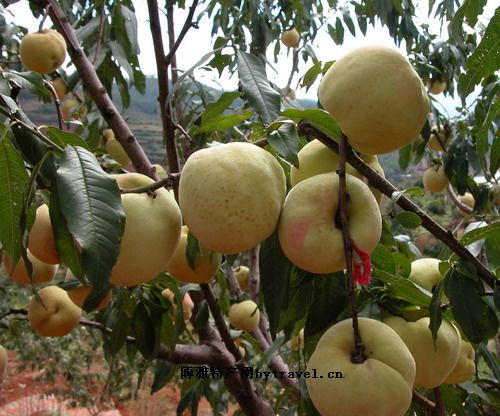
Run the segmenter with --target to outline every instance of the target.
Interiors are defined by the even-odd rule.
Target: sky
[[[367,36],[358,35],[354,37],[346,29],[344,42],[342,46],[336,45],[328,34],[326,28],[319,33],[312,46],[320,61],[334,60],[351,49],[368,44],[379,44],[392,47],[396,47],[386,28],[379,25],[374,27],[368,27]],[[182,70],[187,70],[196,63],[203,56],[212,50],[212,41],[210,37],[212,24],[205,14],[199,21],[199,29],[190,29],[177,52],[178,67]],[[148,13],[145,0],[134,0],[138,25],[140,51],[139,60],[143,72],[148,75],[156,75],[156,70],[153,45],[149,28]],[[268,66],[268,78],[277,85],[282,87],[286,86],[292,64],[292,54],[286,48],[282,48],[276,65],[272,56],[273,44],[269,49],[269,61],[273,63],[273,68]],[[31,31],[37,30],[39,22],[33,18],[28,8],[27,0],[22,0],[7,9],[14,15],[11,19],[19,25],[27,27]],[[212,85],[217,85],[226,90],[233,90],[237,88],[237,77],[229,78],[227,73],[223,73],[220,79],[216,70],[210,73],[202,69],[198,69],[194,74],[201,80]],[[421,16],[421,21],[427,23],[438,33],[440,28],[438,23],[427,17],[427,2],[416,2],[418,5],[417,16]],[[454,113],[454,107],[460,105],[459,100],[441,94],[435,98],[450,112]],[[316,99],[319,80],[307,92],[304,87],[296,90],[298,98],[309,98]],[[176,35],[180,32],[188,10],[176,9],[174,18],[176,23]],[[292,83],[292,88],[296,88],[298,80],[313,63],[301,64],[301,73],[295,76]],[[488,4],[485,15],[493,15],[493,1]],[[165,21],[163,33],[167,33]],[[46,26],[50,26],[50,22],[46,22]]]

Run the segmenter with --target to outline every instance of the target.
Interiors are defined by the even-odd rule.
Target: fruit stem
[[[353,259],[353,248],[351,239],[349,234],[347,210],[348,199],[348,195],[346,187],[346,156],[348,143],[348,139],[342,132],[339,143],[339,168],[337,172],[339,176],[339,207],[341,227],[343,239],[347,273],[348,294],[350,298],[351,308],[352,322],[354,334],[354,352],[351,358],[352,363],[361,363],[365,361],[364,352],[364,345],[359,330],[356,294],[352,263]]]

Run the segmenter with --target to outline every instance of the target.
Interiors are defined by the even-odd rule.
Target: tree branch
[[[424,409],[428,411],[428,412],[432,412],[436,408],[436,404],[421,394],[416,390],[414,388],[413,392],[413,396],[412,400],[422,407]]]
[[[376,188],[389,197],[393,199],[395,203],[405,210],[412,212],[418,215],[422,221],[421,225],[447,246],[460,257],[468,260],[473,264],[483,281],[493,288],[496,280],[496,278],[487,268],[476,259],[472,253],[453,237],[454,236],[434,220],[388,181],[379,175],[368,165],[350,148],[346,155],[347,162],[367,178],[370,185]],[[323,133],[308,121],[301,121],[299,124],[299,131],[306,136],[316,138],[328,147],[334,152],[339,153],[339,149],[338,142]]]
[[[154,168],[148,158],[143,149],[110,98],[96,73],[95,69],[84,53],[80,46],[74,30],[61,7],[56,0],[31,0],[31,3],[43,7],[47,2],[49,5],[49,14],[56,28],[65,38],[68,48],[68,52],[78,72],[83,83],[106,121],[115,134],[116,139],[121,143],[131,160],[136,170],[154,179],[158,178]]]
[[[135,188],[123,189],[120,191],[122,194],[131,193],[152,193],[156,190],[163,187],[171,188],[175,188],[178,184],[180,178],[180,174],[172,174],[168,173],[166,177],[160,180],[145,186]]]
[[[180,171],[175,136],[175,126],[172,120],[170,106],[167,102],[167,98],[169,94],[168,73],[168,65],[165,59],[165,55],[162,37],[162,30],[160,20],[158,4],[157,0],[147,0],[150,20],[150,28],[152,36],[155,53],[158,81],[159,93],[158,100],[160,109],[160,113],[162,125],[163,139],[167,154],[167,160],[168,168],[171,173],[176,173]]]
[[[342,133],[339,144],[339,168],[337,172],[339,179],[339,209],[342,235],[343,239],[344,251],[346,265],[348,293],[350,299],[351,307],[352,323],[354,335],[354,353],[351,357],[352,363],[362,363],[365,361],[364,352],[364,347],[359,330],[357,304],[356,299],[355,284],[353,273],[353,248],[352,241],[349,234],[347,206],[348,202],[348,195],[346,185],[346,157],[348,145],[348,138]]]
[[[432,412],[432,416],[446,416],[447,414],[445,407],[444,402],[442,398],[441,392],[439,387],[437,387],[433,389],[433,390],[436,402],[436,406]]]
[[[461,210],[470,215],[471,214],[473,213],[473,209],[461,201],[454,191],[451,185],[448,185],[447,190],[447,192],[454,204]]]
[[[249,415],[262,416],[272,416],[274,413],[270,405],[257,395],[249,380],[244,380],[236,374],[230,373],[225,381],[225,385],[238,402],[245,413]],[[235,365],[235,355],[228,352],[227,343],[220,343],[220,338],[217,333],[207,322],[202,328],[198,328],[197,331],[201,339],[209,339],[211,343],[219,341],[218,345],[222,345],[221,351],[226,352],[231,358],[231,364],[226,366],[231,366]],[[207,294],[205,298],[210,307],[212,303],[212,316],[214,311],[219,320],[222,318],[223,324],[223,331],[229,335],[228,331],[217,304],[210,289],[207,284],[201,284],[203,291],[203,286],[208,287],[208,291],[204,290],[203,294]],[[197,310],[203,297],[199,291],[190,291],[190,295],[195,305],[194,311],[192,320],[196,316]],[[234,344],[229,337],[230,344]]]
[[[166,55],[165,60],[167,66],[173,64],[172,59],[175,59],[176,52],[184,38],[187,33],[192,26],[193,28],[193,19],[196,8],[198,4],[198,0],[194,0],[190,8],[184,24],[178,37],[170,48],[170,52]],[[177,70],[177,68],[174,69]]]

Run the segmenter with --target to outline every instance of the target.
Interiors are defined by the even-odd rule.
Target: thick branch
[[[493,289],[496,278],[489,270],[476,259],[472,253],[453,237],[453,235],[440,225],[388,181],[379,175],[355,153],[350,148],[346,154],[347,162],[367,178],[370,185],[376,188],[389,197],[393,198],[394,202],[407,211],[413,212],[419,216],[422,222],[422,226],[430,232],[447,246],[461,258],[466,259],[472,263],[476,269],[479,276]],[[316,138],[328,147],[334,152],[339,153],[338,143],[334,140],[319,130],[310,123],[302,120],[299,124],[299,129],[304,135]]]
[[[49,0],[49,14],[56,28],[65,38],[68,48],[68,52],[76,68],[83,83],[106,121],[115,134],[116,139],[121,143],[137,171],[146,175],[152,178],[157,179],[155,170],[141,146],[110,98],[98,77],[94,67],[88,59],[80,46],[74,30],[64,12],[59,4],[56,0]],[[31,2],[39,6],[43,6],[46,1],[42,0],[31,0]]]
[[[249,415],[262,416],[272,416],[274,413],[270,405],[260,397],[257,394],[248,380],[244,380],[237,374],[231,373],[225,381],[225,385],[238,402],[245,413]],[[239,350],[230,339],[229,333],[214,297],[208,285],[202,284],[203,293],[208,304],[217,323],[219,321],[220,330],[226,339],[223,345],[222,351],[228,352],[227,343],[227,338],[229,335],[229,344],[234,346],[237,350],[237,354],[241,357]],[[198,333],[201,339],[210,338],[214,343],[214,339],[221,339],[208,323],[202,328],[198,329]],[[189,291],[195,305],[193,317],[195,314],[202,298],[200,291]],[[232,354],[227,354],[232,357],[232,363],[226,366],[231,366],[235,365],[235,359],[236,355],[229,349]]]

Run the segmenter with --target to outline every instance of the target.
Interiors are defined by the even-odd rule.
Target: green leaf
[[[236,99],[240,96],[239,92],[235,91],[236,92],[225,92],[221,95],[217,101],[208,103],[205,110],[201,116],[202,125],[210,121],[214,118],[223,114],[223,113],[233,102]]]
[[[451,409],[457,416],[466,416],[466,412],[464,410],[463,402],[463,398],[461,394],[461,390],[454,385],[443,384],[439,386],[443,400],[447,409]]]
[[[286,333],[292,331],[297,322],[305,318],[308,309],[312,294],[313,282],[309,275],[301,270],[294,267],[292,270],[287,296],[286,294],[286,305],[283,310],[280,319],[279,330],[284,329]]]
[[[494,120],[500,116],[500,99],[497,99],[489,108],[486,116],[476,135],[476,149],[480,158],[481,158],[488,152],[488,133],[491,128],[495,127]],[[495,176],[497,171],[500,166],[500,140],[498,137],[493,140],[493,147],[495,147],[495,156],[493,159],[493,148],[492,149],[490,169],[493,176]],[[492,161],[496,158],[496,163]]]
[[[341,19],[338,17],[337,17],[335,26],[336,32],[336,39],[334,39],[338,45],[342,45],[343,44],[344,36],[344,28]]]
[[[454,317],[468,339],[473,343],[477,343],[495,336],[498,330],[498,320],[494,311],[482,298],[480,294],[484,289],[482,284],[475,274],[466,274],[465,270],[456,268],[449,273],[446,278],[446,292],[450,300]]]
[[[271,345],[264,353],[260,358],[256,365],[256,368],[261,368],[266,367],[270,364],[269,363],[273,357],[274,354],[278,352],[279,348],[284,344],[285,338],[282,334],[281,336],[277,337]]]
[[[321,74],[322,66],[321,61],[317,61],[312,67],[307,70],[302,80],[302,82],[301,86],[309,88],[316,80],[319,74],[320,75]]]
[[[194,270],[196,257],[200,254],[201,250],[201,248],[200,244],[194,235],[189,231],[188,232],[186,250],[186,256],[188,263],[189,267],[193,270]]]
[[[109,338],[105,338],[107,350],[111,356],[115,355],[121,350],[124,345],[131,326],[131,320],[135,305],[129,296],[128,291],[124,290],[118,293],[114,298],[113,303],[113,308],[111,312],[108,324],[112,329],[112,332]]]
[[[39,74],[35,72],[31,71],[23,72],[12,71],[6,71],[2,73],[3,78],[9,81],[14,82],[20,86],[21,88],[29,90],[41,97],[45,101],[49,101],[52,96],[48,89],[45,86],[43,77]]]
[[[492,371],[494,376],[497,381],[500,380],[500,369],[498,360],[495,355],[491,353],[488,349],[486,345],[483,344],[479,345],[478,350],[479,354],[484,358],[487,364],[490,368]]]
[[[410,229],[416,228],[416,227],[420,226],[422,221],[420,217],[416,214],[412,212],[407,211],[403,211],[396,214],[395,219],[404,227]]]
[[[387,248],[386,246],[379,244],[371,254],[371,261],[374,267],[385,271],[394,274],[396,273],[396,263],[395,263],[392,251]]]
[[[175,375],[177,369],[177,365],[163,360],[156,360],[156,366],[154,374],[154,377],[151,389],[151,395],[163,388]]]
[[[428,307],[430,302],[431,294],[413,283],[413,282],[405,278],[391,274],[379,269],[374,269],[371,276],[382,281],[385,285],[390,295],[394,298],[404,300],[418,306]]]
[[[271,123],[278,117],[280,109],[280,94],[272,88],[265,71],[265,67],[261,60],[257,57],[242,51],[237,51],[237,61],[239,78],[241,85],[250,105],[254,110],[262,119],[266,123]]]
[[[57,187],[54,187],[51,192],[49,210],[57,251],[62,261],[80,281],[83,281],[85,274],[81,262],[81,256],[75,244],[73,237],[68,229],[66,221],[61,211]]]
[[[204,299],[199,305],[195,316],[193,322],[194,329],[197,330],[201,328],[208,322],[209,316],[209,310],[208,303]]]
[[[468,245],[474,242],[487,237],[497,235],[497,233],[500,233],[500,222],[498,222],[482,227],[473,229],[473,230],[468,232],[462,236],[461,241],[462,245]]]
[[[499,69],[499,62],[498,58],[500,46],[500,8],[497,8],[484,33],[482,40],[472,55],[467,60],[465,64],[466,73],[461,75],[458,82],[458,91],[462,99],[462,102],[465,106],[465,99],[483,79],[492,74]]]
[[[67,145],[79,146],[89,150],[89,147],[87,143],[83,138],[76,134],[72,132],[64,131],[55,127],[49,126],[45,128],[47,135],[50,139],[61,147],[63,148]]]
[[[201,133],[205,133],[217,131],[222,131],[228,129],[237,125],[248,119],[252,116],[252,112],[246,111],[241,114],[220,115],[213,117],[205,122],[201,126],[193,128],[190,133],[194,135]]]
[[[145,358],[153,358],[157,356],[159,351],[160,341],[161,315],[151,313],[142,301],[135,309],[131,324],[135,339],[135,343],[138,349]]]
[[[337,321],[338,317],[348,304],[346,278],[343,272],[318,275],[308,274],[313,281],[313,291],[311,301],[308,303],[309,307],[304,332],[306,337],[324,332],[330,326]]]
[[[282,116],[289,118],[297,122],[304,120],[308,121],[332,139],[339,139],[341,132],[340,128],[330,114],[324,110],[318,109],[308,109],[304,110],[292,109],[288,109],[282,112]]]
[[[412,144],[409,144],[399,150],[399,166],[402,171],[403,171],[408,168],[409,164],[411,160],[412,150]]]
[[[120,244],[125,225],[125,214],[122,207],[120,192],[115,180],[102,170],[94,155],[83,148],[68,146],[65,150],[58,169],[56,181],[60,207],[70,232],[81,248],[82,263],[90,284],[99,288],[106,286],[113,266],[119,254]]]
[[[36,127],[22,111],[18,107],[14,100],[7,96],[0,94],[0,111],[4,114],[16,120],[21,121],[24,125],[17,123],[11,127],[13,135],[13,144],[22,154],[24,159],[34,166],[38,164],[42,159],[46,152],[50,150],[49,146],[42,141],[37,135],[32,132]],[[49,178],[54,177],[55,171],[52,164],[44,164],[41,174]]]
[[[24,166],[23,160],[8,139],[4,137],[0,142],[0,240],[4,249],[8,252],[12,260],[13,264],[16,264],[21,253],[22,243],[24,232],[21,222],[24,208],[24,200],[25,190],[29,182],[29,177]]]
[[[493,298],[495,306],[498,309],[496,310],[500,310],[500,283],[497,279],[494,290],[494,296]]]
[[[356,33],[354,24],[350,15],[349,9],[346,6],[344,9],[343,7],[342,14],[343,20],[345,24],[353,36],[356,36]]]
[[[137,56],[140,54],[139,39],[137,28],[137,19],[135,13],[130,9],[126,7],[123,4],[119,4],[119,11],[123,19],[124,24],[126,33],[128,39],[131,44],[131,53]]]
[[[295,166],[298,166],[298,158],[297,154],[299,149],[299,140],[296,128],[294,125],[284,123],[280,126],[277,131],[272,132],[268,137],[268,142],[286,161]]]
[[[441,298],[443,291],[443,284],[441,283],[437,285],[432,294],[432,298],[429,307],[429,315],[430,317],[429,328],[431,331],[434,343],[436,344],[437,334],[442,322]]]
[[[283,252],[280,245],[277,230],[267,239],[261,243],[260,248],[259,260],[261,283],[261,287],[265,306],[269,321],[271,335],[273,339],[275,338],[281,314],[286,301],[286,296],[292,265]]]
[[[458,10],[457,8],[456,15],[464,16],[467,22],[472,29],[477,22],[478,16],[482,14],[484,7],[488,0],[466,0]],[[455,23],[455,17],[452,22]]]
[[[491,149],[490,164],[490,171],[493,176],[496,176],[498,171],[500,167],[500,139],[498,136],[493,142]]]

